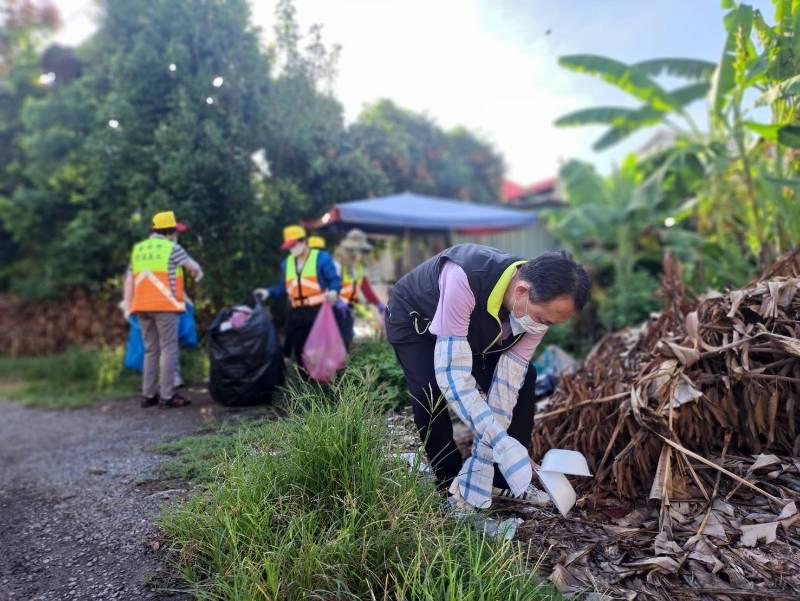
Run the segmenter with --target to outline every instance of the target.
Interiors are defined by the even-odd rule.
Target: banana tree
[[[662,235],[665,219],[670,213],[667,201],[654,179],[647,179],[635,156],[629,155],[609,176],[601,176],[590,164],[578,161],[570,161],[563,166],[559,175],[569,206],[550,215],[549,226],[574,254],[595,267],[596,273],[593,298],[598,306],[601,321],[608,330],[640,322],[660,305],[653,294],[658,286],[657,274],[663,250]]]
[[[650,60],[629,65],[610,58],[594,55],[574,55],[559,58],[559,64],[573,71],[597,77],[629,94],[635,99],[643,103],[633,108],[617,106],[588,108],[564,115],[555,122],[557,126],[608,125],[609,129],[594,143],[593,148],[599,151],[610,147],[639,130],[664,123],[681,133],[689,132],[698,136],[702,134],[686,109],[689,104],[706,96],[710,88],[710,79],[716,65],[707,61],[684,58],[664,58]],[[684,78],[692,83],[667,91],[653,78],[663,74]]]
[[[698,232],[719,245],[736,245],[764,263],[800,238],[800,212],[794,208],[800,188],[796,148],[800,147],[800,111],[800,0],[775,0],[775,25],[768,25],[762,14],[747,4],[724,0],[726,40],[719,63],[687,59],[657,59],[629,65],[612,59],[589,55],[563,57],[559,63],[571,70],[596,76],[628,93],[641,104],[635,107],[596,107],[565,115],[555,123],[562,126],[605,124],[610,127],[593,146],[599,151],[644,128],[667,125],[677,132],[675,145],[667,151],[685,157],[689,152],[705,169],[705,180],[691,197],[691,211],[682,211],[676,215],[691,219]],[[689,103],[706,95],[709,101],[709,131],[701,132],[686,110]],[[668,91],[653,78],[666,73],[689,81],[688,85]],[[760,113],[769,112],[769,123],[755,121]]]

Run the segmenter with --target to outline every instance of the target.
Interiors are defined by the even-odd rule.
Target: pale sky
[[[602,153],[592,152],[590,144],[604,132],[603,127],[561,129],[552,125],[556,118],[568,112],[589,106],[618,105],[634,107],[637,103],[605,83],[559,68],[558,56],[580,53],[600,54],[628,62],[667,56],[719,60],[724,38],[720,0],[296,0],[298,19],[304,32],[313,23],[323,24],[325,43],[343,46],[334,93],[344,105],[348,121],[352,121],[366,104],[387,97],[404,107],[427,114],[446,129],[460,124],[480,134],[505,156],[509,177],[525,185],[556,174],[560,163],[570,158],[584,158],[606,170],[627,152],[641,146],[654,132],[639,133],[627,142]],[[57,41],[76,45],[95,30],[93,0],[56,0],[66,24]],[[253,21],[262,28],[266,44],[272,39],[276,0],[253,0]],[[772,23],[773,11],[769,0],[750,0]],[[705,103],[697,102],[691,111],[700,122],[704,122]]]

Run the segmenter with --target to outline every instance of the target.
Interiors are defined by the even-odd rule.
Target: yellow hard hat
[[[281,247],[283,249],[287,249],[294,245],[299,240],[307,237],[306,231],[301,225],[289,225],[283,229],[283,243]]]
[[[173,228],[179,231],[185,231],[187,225],[177,222],[175,215],[173,211],[163,211],[165,212],[160,212],[154,215],[152,219],[152,228],[157,230],[166,229],[171,229]]]
[[[313,235],[308,238],[308,244],[310,248],[324,249],[326,245],[325,240],[322,236]]]

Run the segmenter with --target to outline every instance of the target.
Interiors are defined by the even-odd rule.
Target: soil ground
[[[159,443],[209,427],[215,427],[223,420],[260,413],[258,409],[232,410],[213,403],[202,390],[192,390],[187,395],[195,401],[192,406],[178,409],[140,408],[136,398],[87,408],[57,411],[28,408],[0,400],[0,601],[21,600],[117,599],[122,600],[156,599],[163,600],[189,599],[169,570],[154,520],[163,505],[186,494],[186,483],[159,481],[159,468],[168,458],[154,450]]]

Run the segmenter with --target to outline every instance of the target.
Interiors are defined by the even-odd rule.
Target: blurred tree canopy
[[[291,0],[279,2],[275,32],[267,47],[251,22],[247,0],[102,0],[98,33],[76,50],[54,46],[44,48],[42,32],[59,23],[50,4],[26,2],[40,12],[25,12],[26,19],[5,15],[0,36],[0,136],[5,159],[0,165],[0,288],[31,298],[54,297],[70,286],[87,285],[99,288],[122,275],[132,243],[146,235],[152,213],[171,208],[191,227],[181,240],[207,271],[202,294],[215,305],[240,299],[251,289],[274,278],[278,272],[280,228],[288,222],[318,215],[334,203],[405,190],[482,202],[496,201],[503,173],[503,160],[488,144],[464,129],[444,131],[429,119],[381,100],[347,127],[342,106],[332,93],[340,48],[325,46],[319,26],[301,34]]]

